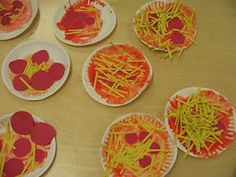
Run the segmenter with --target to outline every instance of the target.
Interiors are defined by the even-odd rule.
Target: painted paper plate
[[[133,24],[135,32],[140,40],[146,45],[151,48],[155,50],[160,50],[168,52],[169,57],[171,58],[173,53],[179,51],[182,53],[182,50],[190,46],[194,40],[197,30],[196,17],[194,12],[179,1],[169,1],[155,0],[145,4],[139,9],[137,11],[133,19]]]
[[[1,154],[0,158],[1,162],[0,168],[2,172],[1,176],[5,177],[10,176],[16,176],[21,175],[25,177],[38,177],[45,173],[52,163],[56,152],[56,141],[55,137],[56,133],[55,129],[50,125],[46,123],[41,119],[27,112],[20,111],[15,113],[10,114],[0,117],[0,144]]]
[[[232,143],[235,136],[236,126],[236,117],[235,110],[229,101],[221,94],[211,89],[205,88],[190,87],[181,90],[175,93],[170,99],[165,108],[165,122],[168,131],[172,137],[177,142],[177,146],[185,153],[185,157],[188,155],[199,158],[209,158],[218,155],[228,148],[231,143]]]
[[[36,0],[13,0],[9,1],[3,0],[1,1],[0,2],[0,40],[6,40],[11,39],[16,37],[22,33],[28,28],[29,28],[36,16],[38,11],[38,4]]]
[[[15,95],[20,98],[27,100],[41,100],[46,98],[50,96],[60,89],[66,80],[68,76],[70,68],[70,60],[68,55],[64,48],[54,43],[42,41],[32,41],[30,42],[24,43],[12,49],[5,59],[2,66],[2,74],[3,80],[7,88]]]
[[[107,3],[101,0],[71,0],[73,1],[68,1],[60,6],[60,7],[56,12],[54,16],[53,23],[54,32],[58,39],[70,45],[77,46],[84,46],[96,43],[102,40],[108,36],[112,32],[116,25],[116,16],[114,11],[111,6]]]
[[[142,53],[141,51],[134,47],[126,44],[108,44],[94,51],[88,58],[83,67],[82,76],[83,83],[85,88],[89,95],[97,101],[107,106],[122,106],[129,103],[138,97],[145,89],[149,84],[152,78],[152,69],[150,63]]]
[[[119,118],[112,123],[106,130],[102,140],[101,157],[101,162],[106,175],[110,177],[130,177],[153,176],[158,176],[162,177],[166,175],[171,169],[176,161],[177,155],[177,148],[171,137],[169,135],[163,122],[150,115],[142,113],[130,113]]]

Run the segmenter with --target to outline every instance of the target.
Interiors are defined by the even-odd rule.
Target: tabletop
[[[101,165],[99,151],[102,137],[108,125],[117,118],[125,114],[133,112],[142,112],[147,113],[156,117],[162,119],[165,105],[171,95],[182,88],[194,86],[210,88],[222,93],[225,97],[229,99],[232,105],[236,106],[236,85],[235,81],[236,73],[236,37],[235,33],[236,25],[235,21],[236,17],[236,0],[211,0],[205,1],[183,0],[184,4],[195,10],[198,24],[196,40],[199,44],[194,44],[184,51],[180,59],[163,59],[164,52],[152,51],[140,42],[135,33],[132,24],[132,19],[137,9],[147,1],[143,0],[110,0],[111,5],[115,10],[117,17],[117,25],[114,31],[107,38],[96,44],[84,47],[73,47],[58,41],[53,33],[52,20],[54,13],[63,0],[38,0],[39,6],[39,12],[34,22],[28,30],[16,38],[6,41],[0,41],[0,66],[10,50],[21,43],[32,40],[42,40],[51,41],[61,45],[66,49],[70,56],[71,62],[71,69],[69,77],[64,85],[57,93],[46,99],[39,101],[26,101],[19,98],[10,93],[3,83],[2,78],[0,81],[0,97],[2,101],[0,108],[0,115],[11,113],[20,110],[26,110],[52,124],[57,129],[57,153],[54,161],[51,167],[44,175],[46,177],[62,177],[66,176],[75,177],[97,177],[105,175]],[[154,74],[153,80],[143,94],[134,101],[128,105],[116,108],[108,107],[101,104],[92,99],[87,93],[82,84],[82,67],[89,54],[97,48],[109,43],[115,43],[117,42],[127,43],[135,46],[142,51],[149,60],[152,66]],[[191,157],[183,158],[184,153],[179,150],[178,158],[173,168],[167,176],[172,177],[236,177],[236,142],[234,141],[232,145],[222,154],[211,159],[204,160]]]

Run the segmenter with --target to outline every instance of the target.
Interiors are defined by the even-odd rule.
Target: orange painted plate
[[[133,23],[135,32],[140,40],[146,45],[151,48],[155,50],[160,50],[165,51],[171,53],[176,51],[180,51],[190,46],[194,40],[196,35],[197,27],[195,13],[179,1],[169,1],[155,0],[145,4],[139,9],[137,11],[133,19]],[[161,14],[165,14],[166,17],[163,19]],[[173,13],[171,12],[173,9]]]
[[[144,55],[136,48],[132,46],[125,44],[110,44],[97,49],[93,52],[88,58],[84,65],[82,73],[83,84],[89,95],[97,101],[105,105],[110,106],[121,106],[129,103],[138,97],[142,92],[146,88],[150,82],[152,78],[152,69],[150,64]]]
[[[174,164],[177,157],[177,148],[174,142],[173,142],[166,129],[163,122],[156,118],[150,115],[143,113],[130,113],[119,118],[112,123],[106,130],[102,140],[101,156],[101,160],[103,168],[107,176],[112,177],[133,177],[150,176],[163,177],[170,171]]]
[[[211,89],[205,88],[190,87],[181,90],[172,95],[165,108],[165,116],[166,114],[165,122],[168,131],[174,140],[175,139],[177,142],[177,146],[184,152],[188,155],[199,158],[208,158],[216,156],[225,151],[230,145],[233,141],[235,136],[236,124],[236,115],[235,110],[229,101],[221,94]],[[190,119],[190,121],[195,122],[200,119],[199,116],[204,112],[208,113],[203,116],[202,121],[197,124],[192,123],[186,124],[184,121],[186,115],[186,119]],[[192,102],[193,95],[198,95],[201,99],[198,103]],[[193,110],[191,116],[188,116],[183,112],[187,106],[189,110]],[[177,109],[182,109],[183,114],[182,115],[178,120],[176,113]],[[203,112],[199,112],[201,110],[197,108],[202,105],[204,106]],[[201,140],[200,149],[198,141],[200,141],[199,137],[203,137],[204,140]],[[208,105],[204,104],[204,100],[210,103]],[[209,119],[212,115],[214,119]],[[192,132],[189,131],[189,128],[194,131]],[[212,129],[205,129],[209,127]],[[189,106],[191,102],[191,108]],[[214,135],[211,133],[217,133]]]

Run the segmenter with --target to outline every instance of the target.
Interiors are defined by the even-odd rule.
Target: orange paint
[[[99,51],[93,56],[90,64],[88,68],[88,75],[92,88],[96,84],[95,91],[104,99],[111,104],[123,104],[136,96],[140,91],[149,81],[150,67],[147,61],[144,57],[142,53],[135,48],[124,45],[112,45],[103,49]],[[108,87],[112,87],[116,91],[111,91]],[[98,78],[95,84],[96,74]]]

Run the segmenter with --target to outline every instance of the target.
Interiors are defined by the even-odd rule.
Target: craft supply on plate
[[[133,20],[133,24],[135,32],[140,40],[146,45],[152,49],[164,51],[168,53],[164,57],[173,58],[173,53],[178,52],[177,58],[179,58],[182,53],[184,49],[188,48],[195,41],[196,31],[197,31],[196,16],[194,11],[184,5],[180,0],[172,1],[163,1],[155,0],[145,4],[137,11]]]
[[[102,40],[108,36],[112,32],[115,27],[116,23],[116,16],[114,11],[111,6],[107,3],[101,0],[71,0],[73,1],[68,1],[61,5],[56,12],[53,20],[53,24],[54,32],[58,39],[70,45],[79,46],[83,46],[93,44],[98,42]]]
[[[167,131],[164,125],[164,123],[154,117],[147,114],[141,113],[130,113],[119,118],[112,123],[106,130],[102,140],[101,155],[101,160],[103,168],[105,171],[105,176],[110,177],[130,177],[153,176],[163,177],[170,171],[174,164],[177,156],[177,148],[175,144],[172,140]]]
[[[65,82],[68,76],[70,68],[70,60],[68,55],[66,51],[60,46],[56,44],[50,42],[42,41],[33,41],[24,43],[12,49],[5,59],[2,66],[2,74],[3,80],[8,89],[15,95],[23,99],[30,100],[40,100],[48,97],[55,93]]]
[[[235,136],[236,124],[236,117],[235,110],[229,101],[224,96],[217,92],[211,89],[204,88],[190,87],[181,90],[177,92],[171,97],[166,106],[165,111],[165,122],[168,131],[171,135],[173,139],[177,142],[177,146],[185,153],[184,157],[190,155],[199,158],[209,158],[218,155],[227,149],[232,143]]]
[[[138,97],[145,89],[149,84],[152,78],[152,70],[151,66],[149,62],[143,54],[143,53],[136,48],[130,45],[126,44],[108,44],[94,51],[88,58],[83,67],[82,76],[84,86],[89,95],[97,101],[105,105],[110,106],[121,106],[129,103]]]
[[[24,111],[19,111],[14,113],[6,115],[0,117],[0,176],[7,177],[12,177],[16,176],[21,177],[38,177],[42,175],[49,168],[53,161],[56,151],[56,142],[55,138],[56,134],[56,131],[53,126],[45,122],[41,119],[35,116],[28,112]]]
[[[36,0],[1,0],[0,3],[0,40],[7,40],[16,37],[25,31],[25,30],[29,28],[36,16],[38,11],[38,4]]]

